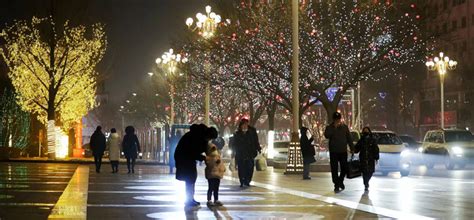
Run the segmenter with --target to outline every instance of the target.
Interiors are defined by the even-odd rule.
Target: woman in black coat
[[[134,168],[137,156],[138,156],[138,152],[141,152],[139,143],[138,138],[135,134],[135,130],[133,126],[127,126],[125,129],[125,133],[126,133],[123,139],[122,146],[123,151],[127,161],[128,174],[129,173],[131,172],[134,173]]]
[[[369,185],[369,181],[373,174],[375,170],[375,165],[379,159],[379,148],[377,144],[377,140],[373,136],[369,127],[364,127],[362,131],[362,137],[358,142],[355,147],[355,153],[360,153],[359,155],[364,184],[365,186],[365,191],[368,191]]]
[[[178,142],[174,156],[176,167],[176,179],[185,182],[186,186],[186,200],[185,205],[193,207],[201,204],[194,200],[195,183],[197,178],[197,174],[196,161],[201,161],[205,160],[205,156],[202,154],[207,150],[208,141],[212,139],[217,137],[217,131],[214,129],[210,129],[206,126],[202,124],[198,125],[194,124],[190,127],[190,131],[183,135],[179,142]]]
[[[301,127],[300,130],[301,138],[300,136],[300,141],[301,151],[303,158],[303,179],[308,180],[312,178],[309,176],[310,168],[310,164],[316,162],[315,157],[314,159],[315,153],[315,149],[313,144],[312,146],[313,138],[312,136],[309,140],[307,134],[308,128],[304,127]]]

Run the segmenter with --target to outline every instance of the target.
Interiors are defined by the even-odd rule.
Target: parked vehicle
[[[472,133],[466,130],[454,129],[440,129],[438,130],[431,130],[426,133],[424,139],[422,146],[423,157],[425,165],[429,168],[433,168],[436,163],[443,163],[448,170],[454,169],[457,164],[461,169],[465,167],[466,163],[474,161],[474,139]]]
[[[379,147],[380,157],[378,164],[376,166],[376,171],[380,172],[384,175],[388,175],[389,172],[399,172],[403,176],[408,176],[410,172],[410,168],[411,164],[408,158],[409,152],[398,135],[391,131],[372,131],[372,133],[377,140],[377,143]]]
[[[408,153],[408,157],[411,164],[415,165],[421,165],[423,164],[423,160],[421,143],[415,140],[415,138],[409,135],[399,135],[400,138],[405,145]]]
[[[274,160],[282,161],[280,160],[286,161],[288,156],[288,147],[290,142],[288,141],[275,141],[274,144],[274,148],[273,150]]]

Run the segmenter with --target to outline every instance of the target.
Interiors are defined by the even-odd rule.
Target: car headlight
[[[140,152],[139,155],[141,158],[143,154]]]
[[[409,156],[410,152],[409,150],[404,150],[401,152],[401,156],[404,157],[405,157]]]
[[[418,147],[417,151],[421,153],[423,152],[423,148],[422,147]]]
[[[464,154],[463,153],[463,149],[460,147],[456,146],[452,148],[452,150],[453,154],[458,155]]]
[[[232,150],[228,149],[230,150],[227,150],[227,154],[230,155],[232,155]]]

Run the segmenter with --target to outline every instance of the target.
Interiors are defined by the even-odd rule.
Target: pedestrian
[[[225,144],[225,140],[220,136],[219,135],[216,139],[212,140],[212,143],[216,146],[219,151],[222,151],[223,147],[224,149]]]
[[[252,179],[254,170],[255,162],[255,158],[260,151],[261,153],[261,148],[259,142],[256,130],[255,128],[249,125],[249,119],[244,118],[240,121],[237,132],[234,134],[233,143],[233,147],[235,150],[235,159],[237,164],[238,172],[240,183],[240,187],[249,186]]]
[[[225,172],[225,166],[222,160],[218,149],[216,145],[212,143],[208,143],[208,148],[206,152],[206,161],[205,176],[208,181],[207,202],[207,206],[223,206],[222,202],[219,201],[218,197],[220,181],[223,177]],[[212,126],[210,132],[215,132],[216,135],[218,131],[214,128]],[[214,202],[211,201],[212,194],[214,197]]]
[[[90,147],[93,153],[96,170],[96,173],[100,173],[101,163],[102,163],[102,159],[106,146],[106,138],[104,134],[103,134],[101,130],[101,126],[97,126],[96,130],[95,130],[90,139]]]
[[[118,168],[121,150],[120,147],[120,137],[116,131],[116,129],[112,127],[111,132],[107,144],[107,146],[109,150],[109,158],[112,168],[112,173],[116,173],[118,172]]]
[[[181,131],[177,130],[174,135],[173,133],[170,139],[169,158],[169,173],[172,174],[174,173],[174,169],[176,166],[175,162],[174,155],[178,141],[180,140],[182,136]]]
[[[176,165],[176,179],[185,182],[186,188],[186,200],[185,205],[188,207],[196,207],[201,204],[194,199],[195,189],[195,184],[197,177],[196,161],[204,161],[206,157],[202,154],[206,151],[209,140],[215,138],[210,135],[207,130],[208,130],[207,126],[202,124],[198,125],[194,124],[190,127],[190,131],[183,135],[183,136],[178,142],[174,156]]]
[[[312,136],[309,140],[307,134],[308,128],[304,127],[301,127],[300,130],[301,137],[300,138],[300,143],[301,151],[303,159],[303,179],[306,180],[310,180],[311,178],[309,174],[310,172],[310,164],[316,162],[315,157],[314,159],[315,153],[315,149],[313,143],[312,145],[313,140]]]
[[[371,131],[369,127],[364,127],[362,131],[362,136],[355,146],[355,153],[359,153],[360,166],[363,178],[363,182],[365,187],[365,191],[368,191],[369,187],[369,182],[372,176],[375,171],[375,166],[379,159],[379,149],[376,138],[374,138]]]
[[[125,135],[123,139],[122,146],[124,154],[126,158],[127,162],[128,173],[134,173],[134,168],[136,160],[137,157],[139,152],[141,151],[139,142],[138,138],[135,133],[135,130],[133,126],[127,126],[125,129]]]
[[[333,122],[325,128],[324,136],[329,140],[330,163],[332,179],[334,186],[334,191],[338,192],[345,189],[345,186],[343,182],[348,169],[347,156],[347,146],[350,145],[350,152],[353,153],[354,146],[350,132],[348,126],[343,123],[341,114],[338,112],[333,113]],[[340,173],[338,176],[338,172],[340,167]]]

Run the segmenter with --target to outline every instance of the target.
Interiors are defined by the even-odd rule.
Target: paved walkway
[[[474,219],[474,196],[473,192],[474,181],[470,179],[460,179],[429,177],[402,177],[393,174],[388,177],[375,176],[371,182],[371,191],[365,194],[360,178],[345,181],[346,190],[337,194],[333,192],[329,173],[312,173],[314,179],[305,181],[298,175],[282,175],[283,170],[274,170],[270,167],[267,171],[255,172],[252,187],[240,188],[235,173],[228,172],[221,184],[220,200],[224,203],[223,207],[205,207],[207,184],[206,180],[200,177],[197,184],[197,200],[202,202],[201,208],[190,210],[184,208],[184,183],[175,180],[173,175],[167,174],[168,168],[163,166],[141,165],[137,166],[135,174],[126,174],[123,164],[119,174],[111,174],[109,165],[105,165],[101,173],[97,174],[92,165],[25,163],[0,163],[0,219],[96,219],[243,219],[379,219],[388,218],[411,219]]]

